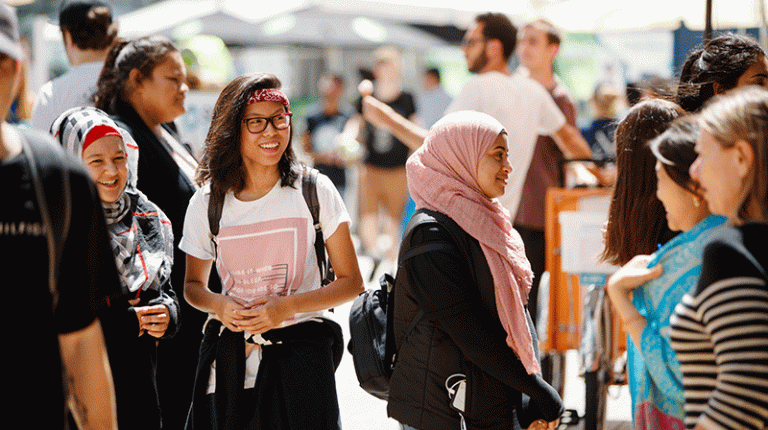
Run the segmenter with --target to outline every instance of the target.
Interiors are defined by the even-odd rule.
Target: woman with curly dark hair
[[[688,112],[696,112],[713,96],[743,85],[756,85],[768,87],[768,62],[764,51],[757,41],[747,36],[732,34],[726,34],[710,40],[704,47],[691,53],[682,68],[677,89],[677,103]]]
[[[173,121],[185,112],[184,102],[187,91],[185,67],[180,53],[170,40],[162,37],[146,37],[138,39],[118,41],[107,56],[94,97],[95,106],[111,115],[118,125],[130,133],[139,148],[137,188],[160,207],[172,222],[174,238],[174,264],[171,276],[171,282],[180,299],[183,322],[177,336],[159,345],[157,379],[164,427],[175,429],[183,427],[189,407],[196,366],[195,357],[199,350],[205,317],[187,304],[183,297],[185,255],[177,246],[182,234],[182,227],[187,206],[196,189],[194,178],[197,161],[178,136]],[[214,274],[211,281],[216,289],[220,282]]]
[[[187,428],[246,429],[338,429],[341,424],[333,370],[339,359],[340,333],[338,325],[325,317],[325,310],[350,300],[362,291],[362,280],[349,230],[350,218],[337,190],[326,176],[318,175],[316,187],[323,238],[337,280],[322,287],[314,244],[316,236],[311,214],[302,192],[302,176],[308,173],[295,162],[292,146],[292,126],[290,104],[275,76],[258,73],[237,77],[222,92],[216,103],[197,180],[202,187],[193,197],[188,208],[180,248],[187,253],[185,295],[190,304],[209,315],[202,344],[194,395]],[[222,293],[212,291],[207,283],[214,261],[223,284]]]

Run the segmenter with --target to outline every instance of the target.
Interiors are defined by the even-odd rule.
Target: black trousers
[[[534,277],[529,295],[528,305],[528,309],[535,326],[538,322],[538,299],[539,283],[542,275],[545,270],[546,245],[544,231],[516,225],[513,227],[518,231],[522,238],[525,248],[526,256],[530,262]]]

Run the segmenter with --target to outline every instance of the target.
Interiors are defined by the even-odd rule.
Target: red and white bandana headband
[[[286,108],[286,110],[290,110],[289,101],[286,95],[281,91],[277,89],[271,88],[263,89],[255,90],[253,94],[249,98],[247,103],[248,105],[252,104],[256,102],[268,101],[277,102],[283,104]]]

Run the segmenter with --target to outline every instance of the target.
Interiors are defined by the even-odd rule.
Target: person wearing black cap
[[[99,320],[96,316],[98,299],[106,288],[119,288],[117,273],[110,249],[100,202],[95,188],[80,163],[63,153],[50,136],[31,130],[21,130],[3,121],[0,125],[0,240],[0,269],[5,307],[0,314],[0,323],[4,327],[3,336],[5,367],[3,387],[7,395],[0,407],[4,428],[67,429],[67,401],[74,419],[82,429],[117,429],[112,381]],[[20,79],[22,54],[15,11],[4,2],[0,2],[0,118],[6,118]]]
[[[30,121],[31,127],[43,131],[48,131],[53,121],[62,113],[73,107],[92,105],[91,98],[96,89],[96,84],[105,59],[118,34],[118,24],[113,19],[112,12],[107,4],[99,0],[74,0],[62,2],[59,15],[59,26],[62,33],[65,51],[72,68],[63,75],[48,82],[42,86],[37,96]]]

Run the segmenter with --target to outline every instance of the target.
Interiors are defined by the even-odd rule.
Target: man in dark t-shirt
[[[47,135],[21,131],[3,121],[0,125],[0,230],[0,271],[5,309],[0,313],[4,334],[6,373],[4,388],[9,394],[0,405],[4,425],[10,428],[67,429],[66,400],[71,398],[72,414],[78,423],[99,429],[116,429],[113,389],[100,325],[95,316],[103,290],[119,287],[117,273],[109,245],[101,206],[95,188],[78,162],[64,155]],[[3,2],[0,6],[0,116],[6,118],[21,75],[21,48],[18,42],[18,26],[14,10]]]
[[[344,90],[344,81],[342,76],[337,74],[329,74],[321,77],[318,86],[321,97],[317,105],[306,119],[306,130],[303,136],[305,152],[314,160],[314,167],[324,174],[329,177],[341,195],[345,198],[346,179],[345,156],[341,141],[345,126],[351,115],[351,107],[342,105],[341,100]]]

